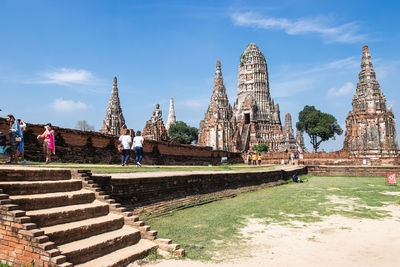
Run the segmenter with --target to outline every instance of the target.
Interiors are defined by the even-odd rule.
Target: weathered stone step
[[[110,232],[105,233],[76,241],[58,246],[61,253],[67,257],[67,261],[76,264],[86,262],[101,256],[112,252],[125,247],[130,246],[137,243],[140,239],[140,231],[128,226],[124,226],[123,228]]]
[[[126,247],[110,253],[100,257],[87,262],[80,264],[74,266],[79,267],[94,267],[92,266],[101,267],[116,267],[125,266],[130,263],[134,261],[145,257],[152,248],[157,247],[154,243],[150,241],[141,239],[137,244]]]
[[[109,213],[109,206],[105,203],[95,200],[94,202],[87,204],[82,204],[46,209],[34,210],[26,212],[26,215],[31,217],[31,221],[36,224],[40,227],[50,226],[63,223],[67,223],[96,217],[103,216]]]
[[[124,218],[122,215],[118,215],[109,213],[108,215],[74,222],[62,224],[46,227],[41,228],[50,239],[52,241],[59,245],[90,237],[96,235],[109,231],[113,231],[122,228],[124,224]]]
[[[10,195],[23,195],[40,194],[58,192],[63,192],[74,191],[82,189],[82,182],[79,180],[63,180],[59,181],[36,181],[26,182],[22,181],[14,182],[0,182],[0,186],[4,191],[6,193]]]
[[[82,190],[67,192],[61,192],[40,194],[26,195],[18,195],[10,196],[10,198],[14,203],[19,205],[22,209],[27,211],[41,209],[72,205],[90,203],[95,200],[95,195],[91,190],[80,189]]]
[[[19,169],[21,170],[15,169],[0,169],[0,181],[33,181],[56,180],[67,180],[71,179],[71,175],[70,170],[54,169]]]

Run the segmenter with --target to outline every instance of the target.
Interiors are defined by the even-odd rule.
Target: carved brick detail
[[[359,80],[352,103],[353,108],[349,113],[346,119],[346,130],[343,150],[348,151],[351,157],[360,158],[399,158],[399,152],[395,124],[395,119],[391,107],[387,108],[385,97],[376,78],[375,72],[373,68],[371,57],[368,46],[364,46],[361,63],[361,70],[359,74]]]

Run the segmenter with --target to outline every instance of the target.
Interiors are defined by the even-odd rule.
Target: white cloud
[[[87,105],[85,103],[78,101],[69,100],[65,100],[61,98],[57,99],[56,98],[50,106],[54,109],[53,110],[62,112],[81,111],[87,109]]]
[[[331,97],[337,97],[349,95],[354,92],[355,92],[355,86],[350,82],[346,82],[342,87],[338,89],[334,88],[330,88],[327,93],[328,96]]]
[[[327,26],[328,19],[322,16],[314,18],[301,18],[294,20],[284,18],[262,17],[252,12],[247,12],[245,13],[235,13],[231,16],[235,25],[253,27],[264,29],[273,29],[285,31],[287,34],[292,35],[319,34],[326,42],[353,43],[364,41],[367,35],[358,33],[358,26],[356,23],[352,22],[336,26]]]
[[[96,83],[96,79],[94,75],[89,71],[82,69],[61,68],[56,70],[44,72],[39,74],[45,79],[37,81],[30,82],[28,83],[46,84],[69,85],[73,84],[88,85]]]

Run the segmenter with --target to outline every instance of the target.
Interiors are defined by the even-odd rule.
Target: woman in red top
[[[46,164],[49,164],[50,162],[51,157],[51,153],[55,154],[55,147],[54,136],[54,132],[51,128],[51,124],[50,123],[44,126],[45,130],[43,133],[43,134],[37,136],[38,140],[40,138],[44,138],[43,146],[43,150],[46,157]]]

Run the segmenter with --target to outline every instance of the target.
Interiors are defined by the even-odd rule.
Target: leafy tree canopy
[[[321,112],[321,111],[316,109],[314,106],[310,106],[306,105],[303,110],[299,112],[299,120],[296,124],[297,129],[301,131],[305,131],[309,135],[311,144],[313,145],[313,152],[317,152],[318,149],[321,143],[335,137],[335,134],[340,135],[344,132],[343,131],[340,126],[337,122],[336,118],[330,114]]]
[[[258,153],[267,153],[269,150],[269,144],[265,143],[260,143],[260,144],[252,146],[252,150]]]
[[[86,120],[81,120],[79,121],[78,121],[76,126],[75,127],[76,129],[84,131],[92,131],[94,130],[94,126],[88,124]]]
[[[188,126],[185,122],[181,121],[179,121],[175,123],[177,124],[172,124],[169,129],[168,133],[170,138],[172,142],[174,142],[182,144],[193,144],[197,143],[198,135],[198,130],[197,128]]]

